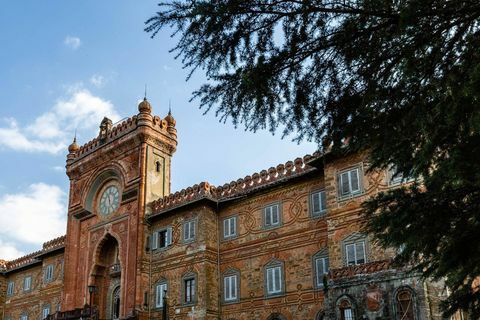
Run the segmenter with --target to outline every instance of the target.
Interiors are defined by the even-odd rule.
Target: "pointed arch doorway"
[[[121,262],[119,258],[119,245],[117,239],[108,233],[99,244],[94,256],[94,264],[89,282],[96,287],[96,292],[93,300],[93,304],[98,310],[100,319],[112,320],[116,320],[120,318],[122,313],[121,309],[122,303],[121,298],[122,294],[121,281]]]

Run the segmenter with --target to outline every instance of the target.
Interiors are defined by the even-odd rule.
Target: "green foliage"
[[[296,140],[313,140],[324,146],[333,144],[333,152],[342,152],[342,139],[350,137],[348,151],[371,150],[372,170],[395,164],[402,173],[421,179],[422,185],[407,189],[397,189],[377,196],[365,205],[366,227],[383,246],[405,247],[398,261],[411,264],[426,276],[436,278],[445,277],[452,293],[445,306],[446,315],[460,308],[470,310],[473,317],[480,317],[479,293],[471,289],[472,280],[480,274],[480,232],[476,232],[480,222],[480,107],[480,1],[445,0],[281,1],[261,0],[253,1],[212,1],[175,1],[160,5],[160,11],[146,22],[146,30],[154,35],[163,28],[170,27],[180,40],[173,50],[192,73],[199,68],[205,71],[209,81],[192,95],[206,111],[214,110],[221,120],[244,126],[249,130],[268,129],[274,132],[281,125],[284,135],[293,134]]]

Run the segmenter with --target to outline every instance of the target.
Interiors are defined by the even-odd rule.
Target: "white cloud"
[[[94,95],[88,90],[78,85],[74,87],[68,88],[66,97],[59,99],[51,109],[38,117],[30,124],[23,128],[19,126],[16,120],[12,118],[2,119],[6,125],[0,127],[0,146],[18,151],[41,152],[45,152],[53,154],[66,150],[66,147],[72,138],[74,130],[84,131],[88,132],[88,136],[95,135],[92,131],[97,129],[104,116],[110,117],[114,122],[120,119],[112,103]]]
[[[68,47],[74,50],[76,50],[80,47],[82,42],[81,42],[80,38],[73,36],[67,36],[64,40],[64,44]]]
[[[106,83],[107,82],[106,78],[101,75],[95,74],[90,78],[90,83],[94,85],[94,86],[98,88],[102,88]]]
[[[58,186],[41,183],[36,183],[29,186],[25,191],[14,194],[6,194],[0,197],[0,226],[1,224],[0,234],[2,238],[8,238],[10,243],[22,243],[40,245],[45,242],[66,233],[66,195]],[[15,248],[11,244],[2,242],[0,245],[6,252],[15,253]],[[4,258],[0,254],[0,258]]]
[[[33,138],[34,139],[30,139],[22,132],[17,123],[14,119],[8,118],[3,121],[7,122],[7,127],[0,127],[0,145],[17,151],[22,151],[33,152],[42,151],[54,154],[59,152],[61,150],[66,148],[66,144],[61,141],[53,142],[55,141],[44,141]]]
[[[25,255],[26,254],[22,251],[18,250],[14,244],[7,242],[3,242],[0,238],[0,259],[2,260],[6,260],[8,261],[13,260]]]

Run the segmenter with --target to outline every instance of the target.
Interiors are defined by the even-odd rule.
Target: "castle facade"
[[[66,169],[70,182],[67,231],[65,236],[45,243],[41,250],[13,261],[0,261],[0,320],[78,319],[82,318],[113,319],[245,319],[278,320],[305,319],[393,319],[404,320],[441,319],[438,304],[445,294],[440,285],[426,281],[391,264],[395,251],[379,249],[362,230],[361,203],[378,192],[397,187],[406,181],[389,171],[367,171],[369,164],[367,154],[349,155],[341,158],[316,153],[281,164],[220,186],[214,186],[204,182],[174,193],[170,191],[171,161],[177,146],[176,122],[170,113],[164,118],[153,116],[150,103],[146,99],[139,104],[139,113],[114,127],[107,117],[102,121],[99,136],[81,147],[74,142],[69,148]]]

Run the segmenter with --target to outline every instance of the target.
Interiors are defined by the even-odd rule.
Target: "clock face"
[[[117,210],[119,206],[120,200],[119,196],[120,196],[118,188],[113,185],[106,188],[101,196],[99,206],[100,213],[103,215],[107,215],[112,213]]]

